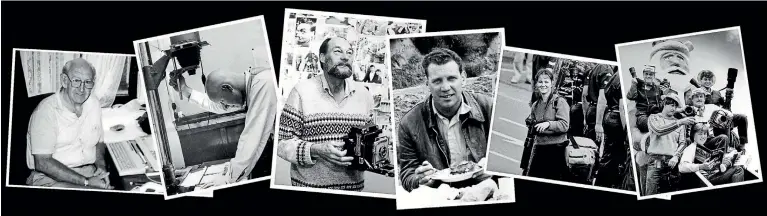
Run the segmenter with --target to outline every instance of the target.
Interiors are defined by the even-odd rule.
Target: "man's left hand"
[[[600,124],[596,124],[595,127],[596,138],[599,143],[603,143],[604,139],[604,129],[602,125]]]
[[[103,174],[107,174],[108,175],[108,173],[105,165],[101,165],[97,164],[96,166],[96,170],[92,176],[98,176]],[[103,179],[106,185],[111,185],[110,182],[109,177],[107,176],[108,177],[104,178]]]
[[[668,165],[673,168],[674,167],[676,166],[679,161],[679,158],[675,156],[674,156],[668,161]]]
[[[219,175],[211,182],[205,183],[199,186],[198,185],[199,189],[208,189],[208,188],[220,186],[225,185],[229,183],[229,176],[223,175]]]

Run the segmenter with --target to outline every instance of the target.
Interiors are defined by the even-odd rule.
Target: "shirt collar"
[[[465,98],[464,98],[461,103],[461,105],[458,111],[454,117],[452,118],[454,118],[457,116],[469,113],[471,110],[471,106],[470,106],[465,102]],[[432,107],[433,113],[441,119],[449,119],[440,114],[436,108],[433,98],[432,99],[431,103]]]
[[[346,78],[348,79],[344,79],[345,86],[344,87],[344,96],[349,96],[355,92],[357,92],[351,87],[351,83],[352,84],[350,80],[352,78]],[[329,84],[326,79],[325,74],[318,74],[319,78],[321,81],[322,88],[328,93],[332,95]]]

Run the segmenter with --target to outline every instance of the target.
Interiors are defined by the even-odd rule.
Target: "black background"
[[[761,84],[766,35],[763,31],[765,27],[767,4],[754,2],[674,2],[472,2],[83,2],[2,2],[2,25],[6,31],[2,38],[2,76],[3,168],[2,175],[3,213],[20,213],[105,214],[137,212],[145,214],[190,212],[200,214],[204,211],[226,214],[281,214],[301,211],[312,214],[379,214],[470,213],[482,214],[495,209],[498,214],[520,214],[525,207],[538,214],[542,210],[562,210],[570,213],[618,214],[633,213],[645,214],[666,213],[646,208],[663,207],[686,211],[691,208],[702,210],[759,210],[764,187],[762,183],[673,196],[671,200],[637,200],[636,196],[520,180],[516,180],[516,203],[442,208],[436,209],[396,211],[395,200],[271,189],[267,181],[214,191],[214,198],[186,197],[164,201],[163,195],[149,195],[14,188],[5,187],[10,77],[13,48],[18,48],[134,54],[132,41],[256,16],[264,15],[275,65],[279,68],[284,8],[421,19],[427,20],[427,32],[463,30],[505,27],[506,46],[531,49],[615,61],[616,57],[614,44],[736,26],[741,26],[742,35],[754,104],[762,99],[757,85]],[[765,115],[755,111],[756,128],[760,128]],[[18,103],[13,110],[35,108]],[[628,208],[627,211],[604,211],[609,208]],[[759,140],[767,138],[757,134]]]

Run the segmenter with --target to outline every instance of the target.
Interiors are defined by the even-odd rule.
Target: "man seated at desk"
[[[462,60],[455,52],[445,49],[436,49],[424,57],[422,64],[427,78],[427,85],[430,90],[430,96],[424,101],[415,106],[402,117],[398,127],[398,144],[397,151],[400,170],[399,178],[404,189],[409,192],[423,185],[436,188],[442,183],[429,177],[438,170],[450,168],[465,161],[478,162],[478,166],[485,166],[486,162],[487,139],[489,134],[491,115],[493,104],[492,98],[488,96],[474,93],[463,92],[462,86],[465,76]],[[478,182],[482,185],[489,177],[478,171],[473,181],[465,181],[462,183],[473,184]]]
[[[276,91],[274,83],[274,71],[267,69],[255,69],[240,73],[223,70],[212,71],[207,77],[207,82],[205,83],[206,93],[197,92],[186,85],[183,77],[179,77],[179,82],[171,84],[176,90],[182,92],[184,98],[188,98],[189,102],[196,105],[205,110],[216,113],[225,113],[248,108],[244,128],[239,138],[235,157],[230,160],[232,171],[231,177],[218,179],[211,184],[203,185],[202,188],[222,185],[247,180],[259,160],[274,130],[276,114]]]
[[[105,162],[105,146],[103,137],[101,109],[99,99],[92,95],[96,73],[94,67],[84,59],[78,58],[69,61],[64,65],[60,78],[62,86],[59,91],[41,101],[35,109],[31,117],[27,135],[27,165],[32,171],[27,180],[27,184],[33,186],[74,188],[111,189]]]

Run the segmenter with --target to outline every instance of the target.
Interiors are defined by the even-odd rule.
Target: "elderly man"
[[[243,130],[240,135],[235,156],[230,161],[232,169],[232,175],[227,178],[216,179],[213,183],[201,186],[204,188],[237,182],[249,179],[253,171],[264,152],[265,148],[271,140],[274,129],[276,114],[276,88],[274,84],[274,71],[267,68],[251,69],[246,72],[234,72],[223,70],[216,70],[208,74],[205,85],[206,93],[197,92],[186,85],[183,77],[179,77],[178,85],[172,84],[176,89],[180,89],[184,97],[191,103],[205,110],[216,113],[225,113],[247,108],[247,112]],[[270,152],[266,151],[268,157]]]
[[[60,78],[62,86],[58,92],[42,100],[35,109],[31,117],[27,135],[27,165],[32,171],[26,183],[32,186],[101,189],[112,189],[109,183],[104,156],[106,147],[103,141],[103,135],[101,109],[99,99],[95,96],[91,96],[93,90],[96,72],[93,66],[85,60],[79,58],[67,62],[64,66]]]
[[[319,59],[323,74],[301,81],[293,88],[286,101],[280,118],[278,156],[291,163],[290,173],[292,186],[354,191],[362,191],[364,187],[364,172],[347,167],[351,164],[352,157],[346,156],[346,152],[351,150],[343,149],[344,143],[343,137],[348,134],[352,127],[360,127],[374,123],[374,102],[372,94],[362,84],[352,81],[352,61],[355,54],[351,44],[344,38],[332,37],[324,40],[319,49]]]
[[[460,57],[453,51],[446,49],[435,49],[424,57],[422,63],[426,77],[426,84],[430,91],[430,96],[424,101],[415,106],[402,117],[397,128],[398,145],[397,150],[400,170],[399,177],[405,190],[411,191],[422,185],[437,187],[441,182],[428,177],[436,171],[449,168],[462,162],[473,162],[485,167],[486,159],[487,140],[490,132],[490,123],[492,116],[493,101],[490,96],[473,93],[464,92],[462,88],[465,78],[464,66]],[[489,177],[479,173],[475,181],[483,181]]]

